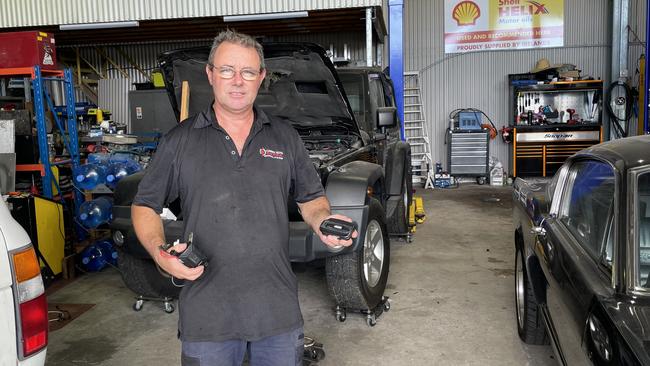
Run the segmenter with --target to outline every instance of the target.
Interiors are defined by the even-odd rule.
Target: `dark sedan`
[[[516,267],[515,285],[517,325],[520,337],[525,343],[540,344],[551,343],[561,365],[650,365],[650,135],[607,142],[582,151],[568,159],[553,179],[516,179],[513,193],[515,202],[513,218],[515,237]]]

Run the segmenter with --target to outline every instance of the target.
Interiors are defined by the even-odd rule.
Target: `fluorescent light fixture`
[[[223,18],[224,22],[239,22],[246,21],[269,20],[288,19],[295,18],[299,18],[308,17],[308,11],[299,11],[297,12],[280,12],[274,13],[252,14],[245,15],[225,16]]]
[[[94,23],[65,24],[59,26],[60,30],[80,30],[103,29],[121,28],[132,27],[139,27],[139,21],[124,21],[122,22],[116,22]]]

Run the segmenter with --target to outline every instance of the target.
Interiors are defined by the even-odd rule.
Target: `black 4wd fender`
[[[410,145],[406,142],[402,141],[398,141],[388,149],[385,161],[385,173],[387,197],[385,208],[388,225],[388,229],[391,234],[397,234],[402,235],[408,233],[409,229],[408,209],[412,200],[411,156],[410,151]]]
[[[354,161],[344,165],[332,172],[328,177],[326,188],[326,194],[332,207],[343,206],[341,207],[356,206],[362,206],[367,203],[368,187],[373,187],[375,194],[380,198],[384,185],[383,169],[379,165],[363,161]]]
[[[355,161],[344,165],[329,174],[325,188],[327,197],[330,202],[332,212],[348,216],[358,224],[359,237],[352,246],[341,250],[341,254],[356,251],[363,243],[369,212],[369,202],[368,187],[372,187],[374,193],[376,197],[381,197],[384,185],[383,170],[379,165],[363,161]],[[377,201],[383,209],[383,202],[379,199]],[[382,219],[382,223],[385,224],[385,215]]]
[[[410,169],[411,155],[410,146],[407,142],[399,141],[388,150],[386,158],[385,178],[387,191],[387,194],[391,196],[397,195],[398,197],[402,192],[402,182],[406,175],[410,174]]]

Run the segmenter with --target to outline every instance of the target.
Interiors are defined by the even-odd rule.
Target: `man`
[[[296,279],[291,269],[288,254],[289,237],[287,203],[290,193],[297,203],[303,218],[328,246],[349,246],[353,241],[322,235],[318,227],[326,218],[335,217],[350,221],[344,216],[332,215],[319,178],[297,133],[289,124],[270,120],[253,102],[266,73],[261,45],[249,36],[226,30],[215,37],[206,68],[206,73],[214,95],[214,102],[207,109],[178,125],[164,137],[141,183],[132,207],[133,224],[139,240],[161,268],[176,278],[186,280],[179,301],[179,336],[182,342],[182,365],[239,365],[247,351],[251,365],[301,365],[303,349],[303,322],[298,302]],[[164,205],[179,197],[181,201],[186,238],[192,231],[195,245],[207,256],[209,265],[189,268],[158,247],[165,242],[160,214]],[[183,252],[187,245],[179,244],[169,249]],[[274,151],[272,159],[263,152]]]

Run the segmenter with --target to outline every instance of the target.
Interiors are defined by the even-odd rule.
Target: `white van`
[[[0,198],[0,365],[35,366],[45,365],[46,350],[48,339],[48,316],[47,303],[44,292],[44,286],[40,272],[40,266],[28,235],[18,222],[13,219],[4,200]]]

